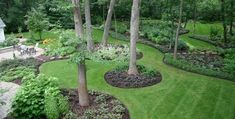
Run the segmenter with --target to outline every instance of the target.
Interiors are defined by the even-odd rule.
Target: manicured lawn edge
[[[219,44],[216,43],[216,42],[209,40],[209,37],[205,35],[189,35],[188,37],[193,39],[203,41],[218,47],[219,45],[220,48],[221,46],[220,47]]]
[[[235,81],[235,76],[228,73],[223,72],[219,71],[217,71],[210,69],[203,68],[195,65],[185,60],[178,60],[180,59],[175,60],[173,59],[173,55],[168,53],[167,52],[164,56],[163,61],[165,64],[170,65],[177,68],[187,71],[203,75],[215,77],[227,80],[234,81]]]

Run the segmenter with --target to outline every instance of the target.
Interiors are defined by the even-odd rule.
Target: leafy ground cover
[[[110,94],[121,100],[127,107],[130,113],[132,119],[173,119],[187,119],[191,118],[198,119],[222,119],[220,118],[229,119],[235,119],[234,109],[235,111],[235,84],[232,82],[224,80],[219,80],[216,78],[210,77],[188,72],[166,65],[162,61],[164,55],[157,50],[151,47],[142,44],[138,44],[137,47],[143,52],[144,56],[141,60],[138,61],[139,64],[144,64],[147,66],[151,66],[161,72],[163,79],[160,84],[140,89],[122,89],[111,86],[104,81],[104,73],[113,68],[119,64],[111,63],[102,64],[95,62],[87,61],[88,87],[91,90],[96,90]],[[51,76],[58,77],[60,88],[77,88],[77,70],[76,65],[65,60],[60,61],[54,61],[43,64],[40,68],[41,73]],[[97,42],[102,36],[102,31],[94,30],[94,38]],[[109,38],[116,43],[123,43],[125,42]],[[198,42],[199,46],[202,42]]]

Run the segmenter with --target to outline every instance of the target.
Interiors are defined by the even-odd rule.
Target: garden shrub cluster
[[[145,65],[137,65],[137,69],[139,72],[141,74],[147,77],[155,77],[159,75],[159,71],[158,73],[154,68],[148,67],[143,66]],[[128,64],[121,64],[123,65],[119,65],[114,69],[112,70],[118,72],[124,71],[127,71],[129,67]]]
[[[96,109],[90,109],[86,110],[84,114],[79,118],[82,119],[91,119],[95,117],[98,119],[122,119],[123,114],[125,113],[126,109],[122,104],[121,102],[115,99],[112,99],[112,97],[106,94],[101,94],[94,91],[90,91],[91,95],[96,95],[96,99],[95,97],[94,101],[97,105],[98,108]],[[110,100],[111,100],[111,102],[107,102]],[[111,104],[112,106],[109,105]]]
[[[34,78],[36,74],[35,75],[36,69],[28,67],[20,66],[22,67],[11,68],[13,69],[5,70],[5,71],[0,73],[0,80],[3,81],[9,82],[14,80],[17,79],[22,79],[21,82],[24,82],[28,80],[29,79]]]
[[[20,82],[23,83],[29,79],[34,78],[36,75],[37,71],[37,67],[38,63],[35,59],[31,58],[27,59],[19,59],[5,60],[1,62],[0,63],[0,80],[2,81],[6,81],[8,82],[13,81],[18,79],[22,81]]]
[[[56,30],[53,32],[59,36],[59,38],[58,39],[52,42],[49,42],[46,47],[46,50],[44,54],[50,56],[66,56],[71,54],[77,50],[75,48],[78,43],[76,43],[80,40],[77,40],[77,39],[71,30],[66,30],[62,31],[60,30]]]
[[[128,32],[129,28],[129,23],[124,21],[123,22],[117,21],[115,22],[114,20],[112,23],[111,30],[115,32],[121,33],[122,34],[126,34],[124,33]]]
[[[93,53],[91,53],[93,54],[88,56],[89,58],[94,60],[95,61],[103,62],[107,61],[111,61],[124,62],[128,60],[129,56],[129,47],[126,45],[114,45],[108,44],[107,46],[97,45],[96,46]]]
[[[167,53],[166,55],[165,53],[164,62],[167,64],[172,65],[178,68],[188,71],[201,74],[205,75],[210,76],[226,79],[233,81],[235,81],[234,78],[235,80],[235,75],[228,72],[226,72],[222,69],[224,68],[217,69],[209,68],[201,65],[197,65],[187,60],[178,58],[177,60],[174,60],[172,54]]]
[[[141,36],[154,43],[158,45],[160,45],[159,48],[164,49],[168,49],[168,52],[173,49],[174,43],[174,34],[175,34],[171,27],[172,27],[171,23],[166,21],[161,21],[145,20],[147,21],[142,21],[141,28]],[[178,48],[178,50],[188,50],[189,48],[185,42],[179,39]]]
[[[12,33],[11,35],[9,35],[7,36],[5,41],[1,43],[0,44],[0,49],[2,47],[6,47],[15,45],[20,42],[19,41]]]
[[[33,79],[32,79],[23,85],[17,94],[12,103],[12,109],[11,116],[18,119],[28,119],[43,118],[47,117],[49,119],[58,119],[58,118],[63,116],[69,112],[69,107],[68,103],[67,98],[62,96],[60,93],[60,91],[56,82],[56,78],[51,77],[47,77],[43,75],[39,75],[39,76]]]
[[[37,59],[31,58],[27,58],[29,59],[18,59],[4,60],[0,62],[0,72],[4,72],[6,70],[10,70],[10,69],[22,66],[36,68],[38,64],[39,63],[35,60]]]

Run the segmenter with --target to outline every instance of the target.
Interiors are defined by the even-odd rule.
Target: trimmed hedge
[[[203,75],[215,77],[224,79],[232,81],[235,81],[235,76],[226,72],[218,71],[211,69],[207,69],[196,65],[189,62],[185,60],[179,59],[175,60],[173,59],[173,55],[168,53],[164,56],[163,62],[169,65],[171,65],[180,69],[195,73],[197,73]]]

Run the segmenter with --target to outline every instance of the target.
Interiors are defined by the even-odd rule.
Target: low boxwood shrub
[[[200,74],[210,76],[216,77],[224,79],[228,79],[229,80],[234,81],[235,77],[234,75],[227,72],[223,72],[222,70],[215,70],[203,67],[198,66],[185,60],[181,59],[174,60],[172,54],[166,53],[164,59],[164,63],[171,65],[184,70]]]
[[[60,91],[57,84],[56,78],[51,77],[47,77],[44,75],[39,75],[39,76],[33,79],[32,79],[23,85],[17,94],[12,103],[12,107],[11,116],[18,119],[35,119],[44,118],[46,117],[50,119],[56,119],[58,116],[57,114],[59,113],[59,117],[60,116],[64,116],[61,114],[64,114],[68,112],[68,105],[66,99],[62,99],[64,98],[60,93]]]

